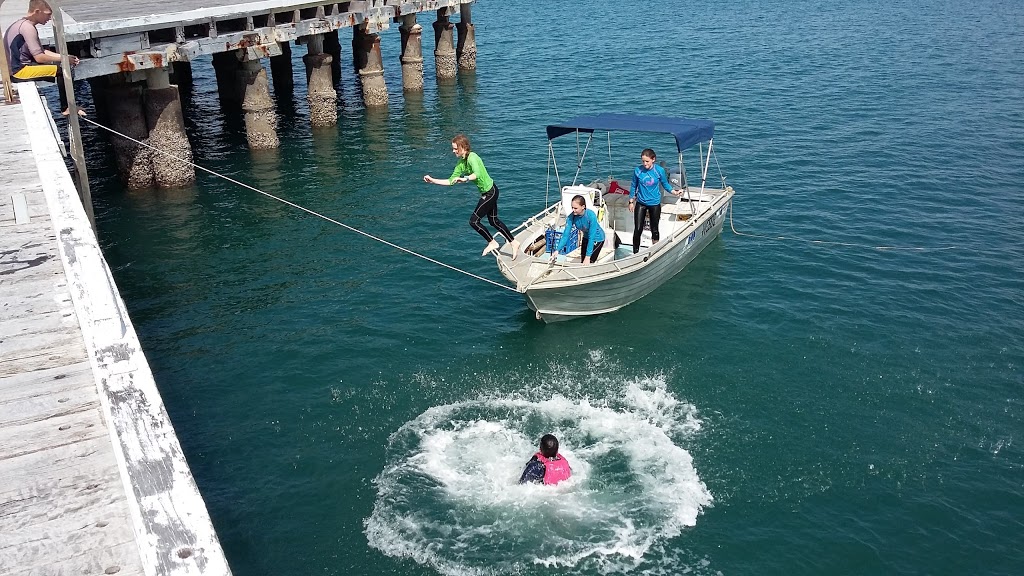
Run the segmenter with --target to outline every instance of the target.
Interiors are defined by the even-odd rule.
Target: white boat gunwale
[[[679,241],[703,225],[711,215],[716,214],[719,208],[727,207],[732,197],[724,193],[696,217],[688,220],[686,225],[673,230],[669,237],[663,239],[646,250],[621,258],[585,265],[581,263],[567,261],[550,263],[547,256],[533,256],[523,253],[517,258],[526,258],[535,263],[549,263],[554,272],[560,270],[571,276],[564,281],[564,285],[600,281],[602,275],[609,266],[615,268],[616,272],[628,274],[634,271],[629,269],[660,257],[671,249],[670,243]],[[510,264],[515,262],[510,255],[502,253],[497,261],[500,268],[515,276],[514,269]],[[524,234],[539,226],[548,226],[542,222],[538,221],[521,230]],[[556,203],[540,214],[549,214],[558,210],[560,203]],[[572,274],[572,270],[583,270],[591,273],[579,278]],[[524,287],[516,286],[516,290],[524,294],[532,283]],[[549,278],[549,287],[563,287],[555,281]],[[519,235],[515,235],[516,239],[522,242]],[[528,233],[526,237],[534,235]]]

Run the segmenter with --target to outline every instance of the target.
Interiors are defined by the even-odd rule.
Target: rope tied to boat
[[[124,138],[148,149],[187,165],[282,203],[363,236],[437,265],[512,292],[517,292],[515,288],[502,284],[429,257],[344,223],[298,204],[274,195],[192,162],[138,140],[95,121],[87,117],[83,117],[79,119],[120,137]]]

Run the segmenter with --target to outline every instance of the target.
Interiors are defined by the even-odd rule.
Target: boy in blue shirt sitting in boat
[[[589,262],[593,263],[597,261],[606,237],[595,213],[585,207],[585,198],[581,195],[575,195],[571,202],[572,213],[566,218],[566,225],[558,243],[552,253],[551,260],[555,261],[556,257],[566,246],[574,229],[578,230],[582,233],[581,250],[581,264],[586,264],[589,256]]]

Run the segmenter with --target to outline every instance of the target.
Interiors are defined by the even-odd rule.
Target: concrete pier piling
[[[278,44],[282,50],[280,55],[270,57],[270,65],[275,93],[279,96],[287,93],[291,93],[294,87],[292,56],[290,42],[279,42]]]
[[[170,82],[180,89],[190,89],[193,84],[193,72],[191,62],[173,62],[170,71],[171,75]]]
[[[112,129],[120,133],[140,141],[147,141],[148,131],[142,97],[142,84],[122,83],[108,84],[105,94],[105,101]],[[139,190],[153,187],[155,182],[152,166],[150,150],[130,140],[114,135],[111,139],[118,171],[126,187],[130,190]]]
[[[323,52],[331,56],[331,67],[333,82],[336,84],[341,81],[341,45],[337,29],[323,33]]]
[[[334,87],[332,68],[333,56],[324,52],[324,35],[317,34],[306,37],[308,52],[303,58],[306,69],[306,74],[308,86],[307,98],[310,112],[310,122],[313,127],[321,127],[332,126],[337,123],[337,93]],[[333,35],[337,41],[337,34]]]
[[[178,87],[169,83],[169,72],[165,69],[147,70],[147,85],[143,98],[148,134],[148,144],[167,154],[151,153],[152,170],[154,181],[157,187],[165,188],[181,186],[195,182],[195,169],[191,163],[193,158],[191,147],[185,131]]]
[[[170,83],[170,71],[167,67],[134,73],[130,76],[141,81],[127,82],[123,76],[113,75],[93,84],[95,100],[103,103],[104,117],[113,130],[166,153],[162,154],[120,136],[112,134],[111,139],[119,175],[129,190],[139,190],[157,187],[166,188],[187,185],[195,181],[195,169],[191,164],[193,157],[190,143],[186,135],[178,87]]]
[[[218,87],[218,92],[221,102],[236,102],[241,100],[241,94],[237,78],[240,68],[240,62],[237,49],[231,51],[215,53],[212,56],[212,64],[214,69]]]
[[[97,121],[108,125],[109,114],[107,109],[106,94],[107,89],[110,84],[110,76],[98,76],[88,79],[94,109],[95,109]]]
[[[402,23],[399,29],[401,37],[401,51],[400,60],[402,68],[403,88],[404,92],[422,92],[424,87],[422,47],[422,27],[416,21],[416,14],[410,14],[402,17]]]
[[[247,59],[242,63],[237,75],[239,90],[242,95],[242,105],[247,139],[251,150],[277,149],[280,143],[276,130],[277,121],[275,108],[269,93],[269,85],[266,72],[260,60],[256,59]]]
[[[384,76],[383,62],[380,50],[380,36],[375,33],[367,33],[365,26],[358,26],[353,28],[353,56],[362,86],[364,104],[368,107],[386,106],[388,102],[388,96]]]
[[[471,17],[471,4],[462,4],[460,7],[460,21],[457,26],[458,34],[458,42],[456,52],[458,64],[459,71],[476,71],[476,63],[477,49],[475,39],[475,32]]]
[[[434,54],[435,58],[436,78],[443,80],[450,80],[455,78],[457,73],[457,58],[454,41],[454,27],[449,20],[447,9],[439,9],[437,13],[437,19],[432,23],[435,34],[435,47]]]

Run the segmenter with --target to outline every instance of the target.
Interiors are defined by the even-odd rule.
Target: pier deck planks
[[[33,157],[21,106],[0,105],[0,162],[4,168],[0,172],[0,576],[42,574],[101,574],[117,565],[117,575],[144,575],[127,501],[106,424],[101,416],[97,388],[57,247],[57,240]],[[30,221],[16,224],[12,192],[24,193]]]

